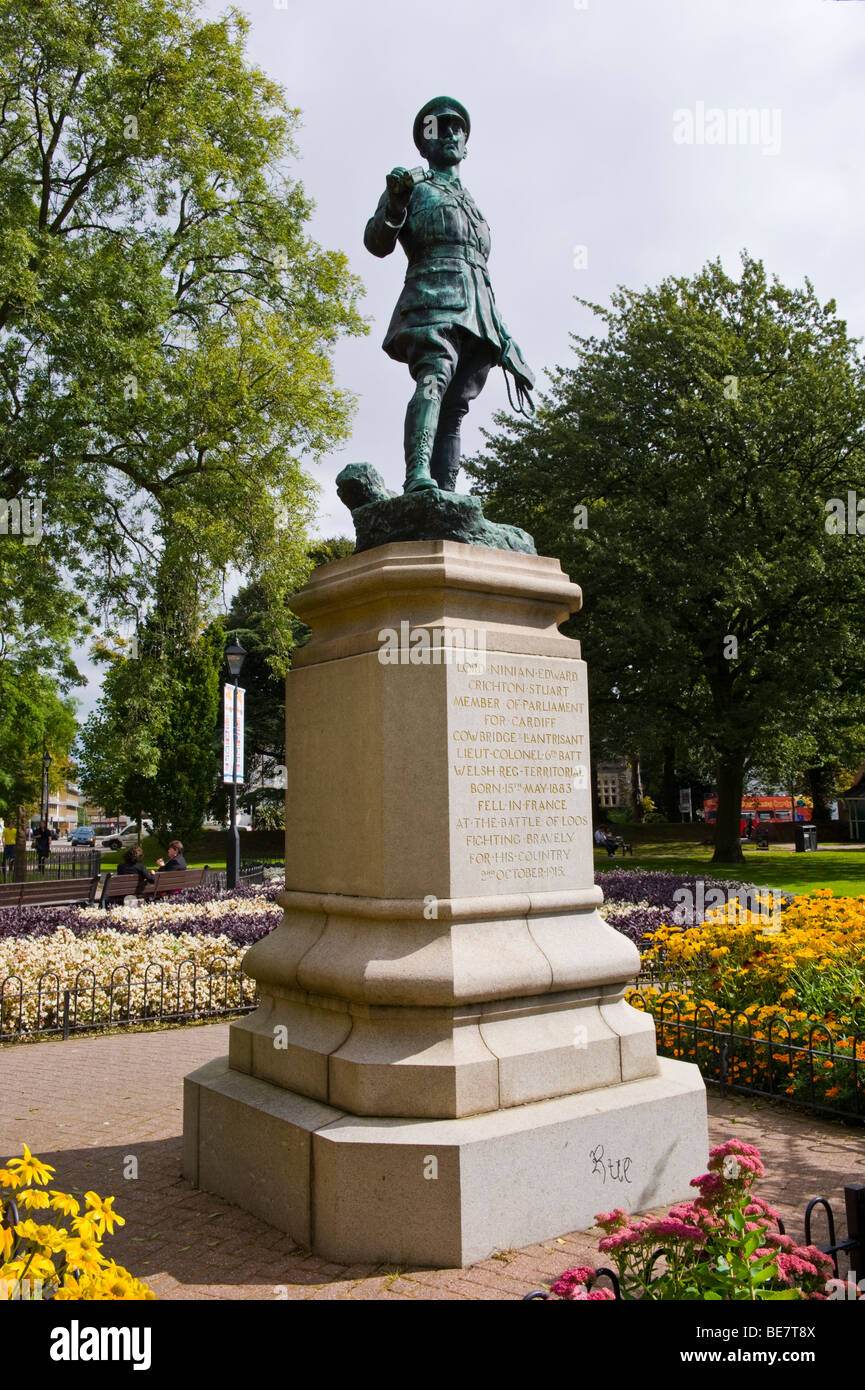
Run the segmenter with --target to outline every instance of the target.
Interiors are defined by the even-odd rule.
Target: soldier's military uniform
[[[487,268],[491,230],[472,197],[458,179],[449,179],[431,169],[423,182],[416,183],[401,221],[389,220],[389,195],[386,190],[366,228],[364,242],[368,250],[380,258],[391,254],[399,241],[408,257],[408,271],[382,347],[394,360],[407,363],[417,385],[406,422],[407,487],[422,481],[426,468],[440,488],[454,491],[460,462],[460,425],[471,401],[481,392],[492,366],[500,362],[510,337],[498,314]],[[423,109],[451,109],[441,99]]]
[[[390,255],[398,240],[410,261],[405,281],[382,347],[395,360],[411,364],[417,345],[417,329],[422,326],[461,328],[492,348],[492,362],[497,361],[502,347],[497,313],[487,267],[490,245],[490,229],[470,194],[458,181],[448,181],[433,174],[415,188],[403,224],[395,228],[387,219],[388,194],[383,194],[375,214],[366,227],[365,246],[377,256]]]

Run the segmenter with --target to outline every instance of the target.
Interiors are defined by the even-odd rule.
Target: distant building
[[[597,789],[599,806],[603,809],[613,809],[631,806],[632,790],[631,770],[626,758],[620,757],[607,762],[597,763]]]
[[[131,822],[131,818],[125,813],[118,816],[111,816],[106,813],[104,808],[94,803],[88,802],[84,808],[85,823],[94,827],[97,835],[108,835],[121,829]]]
[[[48,822],[63,835],[78,824],[78,808],[81,803],[81,797],[78,784],[72,781],[65,781],[60,788],[49,794],[48,805]]]

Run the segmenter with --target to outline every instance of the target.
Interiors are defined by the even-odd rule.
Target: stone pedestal
[[[287,680],[286,892],[284,924],[248,952],[243,967],[258,981],[261,1008],[231,1025],[230,1054],[186,1078],[183,1170],[192,1181],[246,1207],[331,1260],[465,1265],[491,1253],[590,1225],[596,1212],[619,1205],[636,1210],[683,1197],[707,1158],[705,1094],[695,1066],[656,1058],[653,1020],[624,1003],[623,994],[640,967],[636,948],[597,915],[602,893],[593,884],[586,676],[578,644],[557,629],[580,605],[580,592],[549,558],[437,541],[389,544],[318,570],[293,605],[314,633]]]

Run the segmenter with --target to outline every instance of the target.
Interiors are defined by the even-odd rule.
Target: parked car
[[[92,826],[77,826],[71,832],[69,838],[70,845],[75,846],[82,846],[95,847],[95,832]]]
[[[125,849],[138,843],[139,837],[138,823],[132,823],[102,841],[102,846],[107,849],[116,850]],[[152,833],[152,824],[148,821],[143,821],[142,838]]]

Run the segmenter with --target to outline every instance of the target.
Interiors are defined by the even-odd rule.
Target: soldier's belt
[[[452,245],[426,247],[421,255],[411,261],[407,277],[422,271],[432,263],[438,265],[449,262],[457,269],[465,262],[487,272],[487,259],[481,252],[470,246]]]

